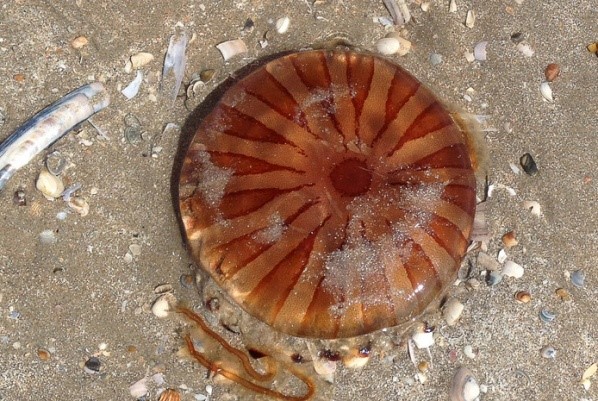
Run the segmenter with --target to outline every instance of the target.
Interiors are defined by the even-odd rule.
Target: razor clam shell
[[[5,184],[16,171],[28,163],[38,154],[60,138],[72,128],[92,115],[108,106],[110,102],[109,96],[103,85],[99,82],[95,82],[76,89],[57,101],[48,106],[33,116],[9,136],[5,141],[0,144],[0,191],[4,188]]]

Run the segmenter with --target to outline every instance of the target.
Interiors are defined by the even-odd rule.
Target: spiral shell
[[[225,94],[200,125],[186,153],[180,176],[180,213],[192,257],[246,311],[280,331],[296,336],[322,338],[350,337],[401,324],[417,316],[453,282],[469,241],[475,208],[475,182],[467,130],[458,115],[452,114],[427,88],[399,66],[373,55],[341,51],[307,51],[284,56],[269,62],[237,82]]]

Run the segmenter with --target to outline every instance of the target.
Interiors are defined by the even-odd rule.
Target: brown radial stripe
[[[352,102],[354,107],[355,123],[355,130],[354,135],[357,136],[360,129],[359,122],[367,96],[369,94],[374,72],[374,58],[370,57],[358,57],[353,54],[349,54],[346,59],[347,61],[347,79],[349,86],[349,90],[353,93]]]
[[[419,307],[423,307],[431,301],[430,298],[431,294],[436,294],[440,292],[442,284],[438,273],[420,245],[414,242],[411,238],[408,242],[411,249],[410,255],[406,255],[403,260],[403,264],[408,277],[411,283],[412,288]]]
[[[334,103],[334,109],[341,111],[340,118],[334,116],[338,130],[343,135],[344,145],[355,140],[356,130],[355,126],[356,122],[355,109],[353,105],[353,93],[350,82],[348,80],[348,58],[347,54],[340,53],[328,58],[327,59],[327,65],[331,81],[330,86],[330,90]]]
[[[255,157],[227,152],[209,151],[211,162],[217,166],[223,168],[229,168],[234,170],[234,176],[240,176],[252,174],[259,174],[268,172],[284,170],[299,173],[304,173],[304,171],[292,168],[293,167],[270,163],[261,159]]]
[[[262,207],[277,197],[285,193],[296,192],[307,186],[308,185],[303,185],[285,189],[272,188],[249,190],[227,193],[223,197],[219,207],[220,211],[224,219],[232,219],[241,215],[248,214]]]

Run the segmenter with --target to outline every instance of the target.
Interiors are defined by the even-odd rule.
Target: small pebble
[[[96,374],[100,372],[101,366],[101,361],[96,357],[91,357],[85,362],[84,367],[84,369],[86,373],[91,374]]]
[[[544,72],[545,74],[546,81],[551,82],[555,80],[560,74],[560,67],[559,65],[555,63],[551,63],[546,67]]]
[[[88,39],[84,36],[78,36],[71,41],[71,46],[75,49],[80,49],[87,45],[88,43]]]
[[[275,24],[276,30],[279,34],[283,34],[287,32],[290,26],[290,18],[288,17],[282,17],[277,20]]]
[[[386,38],[379,39],[376,43],[376,49],[380,54],[385,55],[393,55],[397,53],[401,48],[401,44],[399,40],[395,38],[391,37],[384,37]]]
[[[520,158],[520,163],[522,167],[526,174],[533,176],[537,174],[538,173],[538,169],[535,161],[530,153],[524,153]]]
[[[146,52],[142,52],[135,54],[130,57],[131,65],[133,69],[138,69],[146,65],[152,61],[154,60],[154,56],[150,53]]]
[[[459,320],[464,309],[464,305],[456,298],[450,298],[444,305],[442,313],[445,320],[448,325],[451,326],[455,325]]]
[[[471,345],[467,345],[463,348],[463,352],[465,356],[471,359],[475,359],[475,358],[477,354]]]
[[[524,201],[523,203],[523,207],[528,210],[534,215],[538,217],[542,216],[541,205],[536,201]]]
[[[429,57],[430,63],[434,66],[441,64],[443,60],[441,55],[437,53],[431,53]]]
[[[433,332],[416,332],[412,337],[412,339],[418,349],[421,349],[428,348],[433,345],[434,345],[435,341],[433,336]]]
[[[567,290],[563,288],[557,288],[555,291],[555,293],[561,300],[566,302],[571,300],[572,299],[571,296]]]
[[[57,238],[55,233],[54,230],[48,229],[41,232],[38,237],[41,244],[47,245],[51,245],[56,243],[57,242]]]
[[[187,289],[191,289],[195,288],[195,276],[191,274],[182,274],[180,277],[179,281],[181,285],[182,286]]]
[[[27,205],[26,194],[24,190],[23,189],[19,189],[13,193],[13,204],[17,206],[25,206]]]
[[[494,286],[498,284],[502,281],[503,276],[500,272],[496,271],[491,271],[486,277],[486,282],[488,286]]]
[[[524,267],[510,260],[505,262],[504,267],[503,265],[502,275],[509,277],[517,278],[521,278],[524,273]]]

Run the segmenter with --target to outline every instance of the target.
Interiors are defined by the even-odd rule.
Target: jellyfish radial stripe
[[[247,312],[282,332],[297,336],[321,338],[353,337],[406,322],[420,314],[452,284],[469,241],[475,208],[475,182],[466,127],[428,89],[402,68],[377,56],[343,51],[307,51],[284,56],[269,62],[238,81],[225,94],[200,125],[186,153],[180,176],[180,213],[193,259]]]

